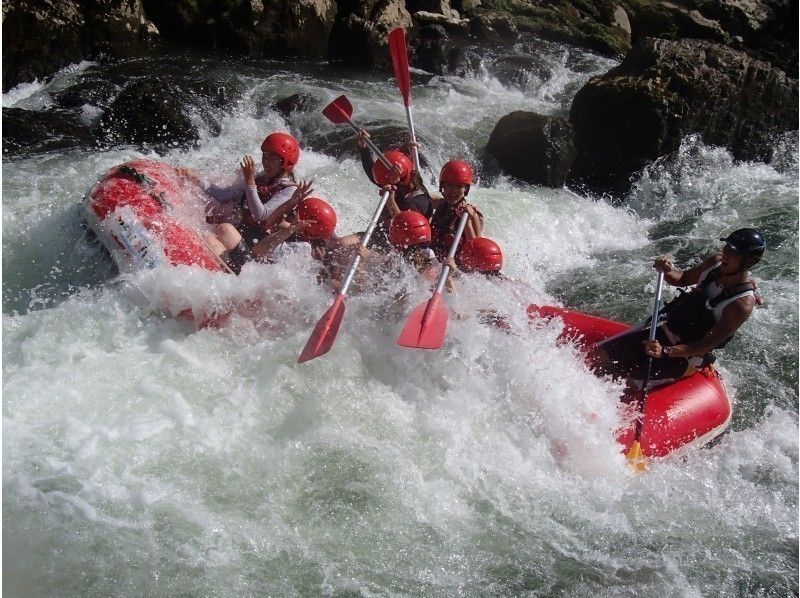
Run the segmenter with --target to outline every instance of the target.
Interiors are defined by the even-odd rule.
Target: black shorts
[[[611,362],[611,367],[609,373],[616,377],[622,377],[640,382],[644,380],[646,372],[648,357],[644,350],[643,342],[649,338],[649,327],[624,332],[598,343],[598,347],[603,349],[608,355]],[[679,379],[684,376],[690,365],[689,360],[685,358],[660,357],[652,359],[652,365],[649,380],[664,383]],[[661,327],[656,329],[656,338],[662,346],[671,346],[672,344]]]

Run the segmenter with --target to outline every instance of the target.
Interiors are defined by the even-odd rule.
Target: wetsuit
[[[725,288],[716,284],[720,274],[719,262],[701,273],[698,283],[690,292],[684,292],[665,306],[659,316],[656,338],[663,347],[698,341],[707,334],[721,317],[723,309],[732,302],[747,296],[755,296],[755,284],[751,281]],[[616,335],[597,344],[609,355],[613,365],[611,373],[639,380],[644,378],[647,362],[643,347],[643,341],[649,338],[649,321],[640,327]],[[702,368],[714,362],[715,356],[710,352],[702,356],[682,357],[661,357],[652,361],[651,380],[664,383],[681,378],[692,368]],[[714,348],[722,348],[731,340],[732,336]]]

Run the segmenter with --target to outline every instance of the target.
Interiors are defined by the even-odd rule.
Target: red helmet
[[[297,216],[298,220],[307,220],[315,223],[299,232],[298,235],[307,240],[316,240],[329,238],[334,232],[337,222],[337,216],[332,206],[324,200],[316,197],[308,197],[299,203],[297,207]]]
[[[503,256],[500,246],[494,241],[485,237],[478,237],[464,242],[458,256],[460,265],[465,271],[475,271],[487,273],[499,271],[503,265]]]
[[[282,157],[285,170],[291,171],[299,160],[300,154],[300,148],[296,138],[286,133],[276,132],[267,136],[261,144],[261,151],[265,153],[272,153]]]
[[[400,177],[399,182],[404,185],[408,185],[410,183],[413,166],[411,159],[401,151],[395,150],[391,150],[384,153],[387,160],[400,170]],[[395,173],[384,165],[382,161],[376,160],[373,169],[373,177],[379,186],[383,186],[393,184],[397,182]]]
[[[469,186],[473,184],[473,171],[470,165],[464,161],[460,160],[451,160],[446,163],[441,170],[439,182],[440,186],[446,183],[454,183]]]
[[[431,240],[431,230],[429,221],[422,213],[409,210],[400,212],[392,218],[389,228],[389,239],[391,243],[397,246],[411,246],[423,243],[429,243]]]

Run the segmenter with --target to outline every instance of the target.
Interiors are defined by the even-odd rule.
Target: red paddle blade
[[[410,78],[405,30],[402,28],[396,28],[389,33],[388,40],[393,67],[398,87],[402,94],[405,106],[411,106],[410,91]]]
[[[331,121],[337,124],[345,123],[351,120],[353,109],[352,105],[346,96],[342,95],[335,99],[327,106],[322,111],[323,115]]]
[[[338,333],[345,311],[344,297],[338,294],[335,301],[318,322],[298,359],[298,363],[302,363],[321,356],[328,352],[332,346]]]
[[[418,306],[411,314],[397,341],[399,345],[411,348],[432,349],[439,349],[444,341],[448,318],[448,312],[446,308],[441,302],[439,293],[435,293],[430,300]]]

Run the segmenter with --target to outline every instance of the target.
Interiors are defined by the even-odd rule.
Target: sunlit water
[[[415,119],[434,173],[452,154],[483,164],[482,182],[469,195],[486,216],[486,233],[502,244],[513,285],[461,278],[443,349],[426,353],[399,348],[394,341],[411,306],[426,299],[427,286],[412,278],[386,282],[382,291],[352,295],[336,344],[327,356],[299,366],[295,359],[332,297],[315,283],[315,266],[303,254],[290,254],[275,265],[248,265],[239,278],[180,267],[121,277],[81,227],[83,195],[107,168],[143,154],[130,148],[5,159],[3,168],[3,588],[9,596],[206,595],[512,595],[629,596],[796,595],[798,582],[797,267],[797,139],[776,139],[779,155],[774,164],[736,164],[727,152],[687,138],[678,154],[646,170],[622,207],[559,190],[527,186],[501,176],[482,151],[496,120],[517,108],[563,116],[581,83],[614,63],[549,45],[541,53],[551,75],[526,77],[523,89],[501,85],[488,56],[468,78],[437,78],[413,90]],[[709,449],[653,463],[645,476],[630,474],[614,438],[620,387],[590,375],[573,347],[556,345],[557,322],[530,332],[524,314],[528,302],[556,302],[621,320],[638,320],[647,313],[653,289],[652,258],[670,251],[685,266],[717,247],[716,238],[739,226],[755,226],[765,231],[770,250],[754,274],[767,301],[724,352],[719,365],[736,406],[730,431]],[[331,126],[319,113],[296,115],[287,123],[268,106],[297,91],[328,101],[345,92],[354,104],[356,120],[405,119],[399,95],[388,77],[341,71],[331,65],[203,61],[192,68],[245,89],[244,99],[222,115],[222,135],[205,132],[197,150],[145,155],[201,170],[213,178],[233,177],[242,153],[255,153],[265,133],[289,127],[300,136]],[[342,233],[364,229],[378,196],[356,163],[305,150],[297,171],[336,205]],[[4,104],[46,110],[54,92],[94,65],[83,62],[47,84],[21,86],[3,97]],[[222,328],[200,330],[171,316],[186,308],[209,312],[248,304]],[[507,315],[515,334],[485,326],[471,314],[487,306]],[[391,301],[400,287],[411,293],[407,305]]]

